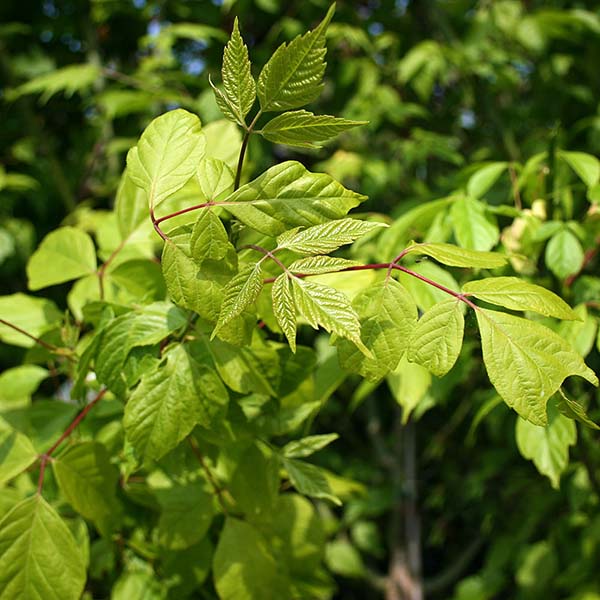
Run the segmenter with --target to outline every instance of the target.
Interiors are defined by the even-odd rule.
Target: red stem
[[[59,447],[62,442],[70,436],[82,420],[86,417],[89,412],[102,398],[106,393],[108,389],[104,388],[98,392],[98,393],[93,400],[84,407],[58,439],[44,454],[40,455],[40,470],[37,489],[39,494],[41,493],[47,464],[55,450]]]

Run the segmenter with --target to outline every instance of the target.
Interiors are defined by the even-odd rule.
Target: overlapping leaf
[[[465,249],[451,244],[441,243],[423,243],[410,245],[407,249],[407,253],[416,254],[427,255],[444,264],[450,266],[476,268],[497,268],[505,265],[508,259],[508,257],[498,253]]]

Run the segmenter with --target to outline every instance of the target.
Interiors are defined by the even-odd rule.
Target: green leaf
[[[391,392],[396,401],[402,408],[402,423],[406,424],[414,410],[425,397],[431,385],[432,381],[431,375],[428,369],[416,363],[410,363],[405,355],[394,371],[388,374],[386,379]]]
[[[246,308],[255,302],[263,287],[263,278],[261,262],[252,265],[248,265],[235,276],[231,280],[224,289],[224,297],[219,317],[211,338],[212,339],[222,327],[236,317],[242,314]]]
[[[22,472],[37,460],[37,453],[28,437],[12,428],[4,419],[0,418],[0,486]]]
[[[464,196],[457,199],[451,207],[450,212],[452,218],[455,238],[460,246],[471,250],[488,251],[497,244],[499,237],[499,230],[494,220],[490,217],[486,216],[485,211],[484,204],[477,200],[468,196]]]
[[[467,191],[468,195],[477,198],[484,196],[487,191],[493,186],[503,172],[508,168],[509,164],[505,162],[495,162],[478,169],[469,179],[467,185]]]
[[[157,542],[162,546],[172,550],[176,550],[188,548],[205,537],[214,515],[212,495],[205,490],[203,482],[194,482],[183,485],[176,484],[151,488],[161,507],[161,514],[158,525]]]
[[[413,243],[407,247],[407,253],[425,255],[430,256],[441,263],[449,266],[479,268],[495,268],[504,266],[508,260],[508,257],[498,253],[464,249],[451,244],[441,243]]]
[[[248,55],[248,49],[244,43],[238,27],[238,20],[236,16],[231,37],[224,50],[222,69],[222,76],[225,93],[224,93],[226,104],[222,106],[224,100],[222,94],[215,94],[217,103],[224,114],[236,122],[243,126],[246,116],[253,106],[256,96],[256,85],[251,73],[251,65]]]
[[[516,431],[517,446],[523,457],[533,461],[539,472],[549,478],[553,488],[558,489],[561,475],[568,465],[569,447],[576,443],[577,435],[575,423],[570,419],[560,414],[554,405],[549,402],[547,425],[542,427],[531,423],[521,418],[517,418]]]
[[[593,347],[598,327],[598,321],[596,317],[589,313],[586,306],[583,302],[574,308],[573,312],[577,320],[573,321],[560,323],[557,330],[558,334],[570,343],[574,350],[580,354],[584,358],[590,353]]]
[[[600,430],[600,426],[590,419],[585,410],[578,402],[569,398],[560,387],[557,396],[556,406],[559,412],[570,419],[578,421],[593,429]]]
[[[234,248],[229,241],[227,233],[219,217],[214,214],[210,209],[205,209],[200,214],[194,226],[189,240],[190,246],[190,254],[197,263],[201,263],[207,259],[219,261],[225,258]]]
[[[291,482],[299,493],[312,497],[326,499],[337,505],[341,505],[341,501],[333,493],[323,470],[312,464],[292,458],[283,458],[282,463],[288,474]]]
[[[115,495],[119,476],[118,470],[111,464],[109,455],[104,445],[91,441],[69,446],[66,451],[52,461],[52,467],[61,491],[73,508],[85,518],[94,521],[103,533],[110,531],[110,527],[119,516],[120,508]]]
[[[82,554],[70,530],[51,506],[38,494],[23,501],[13,508],[0,522],[0,598],[7,599],[79,600],[83,591],[86,579],[85,567]]]
[[[279,235],[290,228],[300,226],[305,227],[328,222],[342,217],[367,198],[345,188],[328,175],[311,173],[300,163],[293,161],[287,161],[272,167],[256,179],[240,188],[224,201],[227,211],[244,223],[259,232],[272,237]]]
[[[233,192],[235,176],[230,167],[222,160],[213,157],[205,156],[201,161],[196,173],[196,177],[205,201],[219,201]]]
[[[600,161],[593,155],[581,152],[558,151],[558,156],[566,162],[586,185],[589,189],[600,181]]]
[[[413,297],[419,309],[426,310],[438,303],[448,299],[447,293],[407,273],[401,272],[397,272],[399,281],[409,292]],[[454,291],[460,293],[460,288],[457,282],[449,272],[438,265],[430,261],[425,261],[410,266],[411,270],[420,275],[422,275]]]
[[[27,267],[28,285],[31,290],[36,290],[94,273],[97,267],[96,253],[92,239],[87,233],[73,227],[62,227],[48,234],[42,241],[39,247],[30,258]]]
[[[339,434],[334,433],[330,434],[325,434],[308,436],[288,443],[282,449],[282,454],[287,458],[302,458],[307,457],[320,450],[339,438]]]
[[[5,320],[34,336],[39,337],[59,323],[63,316],[52,300],[30,296],[20,293],[0,297],[0,318]],[[0,323],[0,339],[3,343],[10,344],[27,348],[35,345],[35,341],[10,327]]]
[[[30,405],[31,396],[36,390],[41,382],[49,376],[49,371],[37,365],[29,364],[25,364],[20,366],[5,370],[0,376],[0,411],[26,407]]]
[[[162,584],[156,578],[152,571],[138,571],[128,572],[126,571],[118,578],[113,587],[110,598],[112,600],[163,600],[166,596],[166,591]]]
[[[301,254],[312,255],[328,254],[336,250],[343,245],[352,243],[357,239],[379,227],[386,227],[384,223],[362,221],[349,218],[345,218],[318,225],[299,231],[292,230],[284,233],[277,238],[278,248],[284,248]]]
[[[328,568],[334,573],[349,578],[364,578],[366,570],[359,551],[347,540],[340,539],[329,542],[326,547],[325,560]]]
[[[332,5],[323,20],[315,29],[295,38],[289,45],[284,43],[277,49],[260,73],[257,88],[258,95],[263,112],[272,111],[282,111],[301,107],[315,100],[320,94],[323,88],[322,80],[326,64],[324,60],[326,52],[325,43],[325,34],[336,5]]]
[[[559,296],[544,288],[515,277],[493,277],[469,282],[463,286],[463,291],[467,294],[496,305],[513,310],[528,311],[533,311],[546,316],[569,320],[575,320],[580,317]]]
[[[597,377],[565,340],[552,331],[538,323],[503,313],[479,308],[476,313],[481,334],[484,363],[490,380],[504,401],[522,417],[535,425],[545,426],[547,422],[546,409],[547,400],[556,392],[566,377],[573,375],[580,375],[594,385],[598,385]]]
[[[288,270],[293,273],[300,274],[300,273],[313,275],[330,273],[338,271],[342,271],[349,268],[361,265],[360,262],[341,258],[326,256],[310,256],[293,262],[288,266]]]
[[[120,234],[123,239],[127,239],[143,223],[149,220],[147,201],[143,190],[135,184],[129,175],[129,171],[126,169],[121,178],[117,192],[115,203],[115,212]]]
[[[255,600],[266,596],[275,599],[291,598],[288,581],[265,539],[253,525],[228,516],[220,536],[213,560],[213,571],[216,590],[221,600]]]
[[[128,355],[133,348],[152,345],[158,343],[170,334],[186,325],[187,317],[184,312],[168,303],[154,303],[138,310],[129,312],[114,319],[99,334],[99,345],[95,359],[95,370],[99,380],[115,393],[120,394],[124,393],[128,386],[123,370]]]
[[[290,280],[288,275],[285,273],[277,277],[273,284],[272,291],[273,312],[277,321],[288,341],[292,352],[296,353],[296,307],[292,293]]]
[[[360,323],[357,315],[346,296],[340,292],[330,287],[293,277],[291,281],[294,300],[298,310],[313,328],[323,327],[326,331],[335,333],[341,337],[351,340],[365,355],[370,356],[371,352],[364,345],[360,336]]]
[[[441,377],[447,373],[454,365],[461,350],[464,331],[464,320],[461,303],[458,299],[451,298],[435,305],[424,313],[411,333],[407,357],[409,361],[417,363],[426,368],[436,376]]]
[[[545,254],[545,262],[547,266],[558,278],[563,279],[578,272],[583,263],[584,253],[581,244],[575,235],[569,230],[565,228],[552,236],[546,247]]]
[[[353,127],[366,124],[366,121],[354,121],[326,115],[316,115],[304,110],[283,113],[270,121],[258,132],[271,142],[293,146],[310,148],[320,146],[320,142],[326,141]]]
[[[205,151],[205,138],[201,131],[201,125],[198,117],[182,109],[177,109],[159,116],[150,123],[142,134],[137,146],[131,149],[127,156],[128,175],[136,185],[145,191],[148,205],[152,209],[184,186],[194,174]]]
[[[198,425],[209,427],[224,416],[228,401],[228,395],[222,383],[213,370],[196,362],[187,351],[186,346],[176,345],[165,356],[166,362],[155,370],[143,376],[140,384],[132,394],[125,408],[124,424],[127,440],[143,455],[151,459],[158,459],[174,448]]]
[[[372,357],[364,357],[353,344],[344,340],[339,340],[337,344],[340,363],[347,371],[359,373],[371,381],[376,381],[396,368],[407,348],[411,334],[417,322],[417,308],[412,297],[402,285],[390,277],[376,283],[359,293],[353,301],[353,306],[360,318],[361,326],[361,338],[366,347],[371,351]]]

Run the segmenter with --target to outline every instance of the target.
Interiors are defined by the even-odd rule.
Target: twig
[[[206,463],[203,454],[191,436],[187,438],[193,453],[200,464],[205,475],[215,494],[223,512],[227,516],[229,515],[229,511],[223,497],[223,490],[214,477],[212,472]]]

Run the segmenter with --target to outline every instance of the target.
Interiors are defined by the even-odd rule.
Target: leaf
[[[578,421],[593,429],[600,430],[600,426],[590,419],[585,410],[578,402],[569,398],[560,387],[557,396],[556,406],[559,412],[570,419]]]
[[[453,367],[459,355],[462,346],[464,330],[464,320],[461,303],[456,299],[450,298],[433,306],[424,313],[411,333],[407,357],[409,361],[417,363],[426,368],[437,377],[442,377]]]
[[[429,370],[419,364],[409,362],[406,356],[401,359],[395,370],[387,375],[386,379],[391,392],[396,401],[402,408],[402,423],[406,425],[412,413],[419,404],[426,396],[431,386],[432,380]]]
[[[323,470],[312,464],[292,458],[283,458],[282,462],[284,467],[288,473],[291,482],[299,493],[312,497],[326,499],[339,506],[341,505],[341,501],[333,493]]]
[[[207,259],[220,261],[227,256],[225,255],[235,249],[229,241],[227,233],[219,217],[214,214],[209,208],[201,211],[200,215],[195,223],[189,240],[190,246],[190,254],[197,263],[201,263]]]
[[[248,55],[248,50],[240,34],[237,16],[234,22],[231,37],[224,50],[222,69],[222,76],[225,93],[226,107],[222,106],[223,100],[221,95],[215,94],[219,107],[226,116],[234,116],[233,120],[243,126],[246,116],[253,106],[256,96],[256,85],[251,73],[251,65]]]
[[[312,255],[327,254],[336,250],[343,245],[352,243],[357,239],[379,227],[385,227],[384,223],[362,221],[349,218],[345,218],[318,225],[299,231],[292,230],[281,235],[277,238],[278,248],[284,248],[302,254]]]
[[[196,362],[189,354],[185,346],[176,345],[166,355],[166,364],[162,364],[155,370],[143,376],[140,384],[132,394],[125,408],[124,425],[127,440],[143,455],[150,459],[158,459],[178,445],[191,431],[197,425],[208,427],[224,416],[228,401],[228,395],[221,381],[213,370]]]
[[[495,268],[504,266],[508,260],[508,257],[499,253],[465,249],[451,244],[441,243],[413,243],[408,246],[406,253],[426,255],[431,257],[443,264],[450,266],[476,268]]]
[[[205,491],[203,482],[193,482],[182,485],[174,484],[170,486],[153,487],[152,490],[161,507],[161,514],[158,525],[157,542],[162,546],[171,550],[179,550],[188,548],[204,538],[212,521],[214,514],[212,495]]]
[[[312,256],[300,259],[292,263],[288,266],[288,270],[293,273],[300,274],[311,274],[309,275],[323,274],[346,270],[350,267],[361,266],[360,262],[341,258],[326,256]]]
[[[292,293],[290,280],[288,275],[285,273],[277,277],[273,284],[272,291],[273,312],[277,321],[288,341],[292,352],[296,353],[296,307]]]
[[[396,368],[407,348],[411,334],[417,322],[417,308],[411,296],[403,286],[391,277],[372,285],[358,294],[353,301],[353,306],[359,316],[361,324],[361,338],[366,347],[371,351],[372,356],[368,358],[361,354],[353,344],[344,340],[339,340],[337,344],[340,364],[349,372],[357,372],[371,381],[377,381]]]
[[[204,200],[209,201],[220,201],[234,191],[234,174],[230,167],[222,160],[208,156],[205,156],[200,162],[196,175],[197,180],[203,195]],[[207,209],[201,212],[209,212]]]
[[[263,278],[261,261],[253,265],[249,265],[237,274],[227,285],[224,290],[224,297],[217,323],[211,337],[213,339],[220,329],[234,318],[242,314],[245,309],[255,302],[263,287]]]
[[[282,454],[287,458],[301,458],[310,456],[328,445],[340,437],[337,433],[330,434],[325,434],[308,436],[288,443],[282,449]]]
[[[11,427],[4,419],[0,418],[0,485],[1,485],[18,475],[36,461],[38,455],[29,438]]]
[[[184,186],[194,174],[205,151],[205,140],[198,117],[182,109],[176,109],[154,119],[145,129],[136,147],[132,148],[127,155],[128,175],[136,185],[145,191],[148,204],[152,209]]]
[[[263,112],[274,111],[282,111],[301,107],[315,100],[320,94],[323,88],[322,80],[326,64],[324,60],[326,52],[325,45],[325,33],[335,9],[335,5],[332,5],[323,20],[315,29],[295,38],[289,45],[284,43],[278,48],[263,68],[259,76],[257,88],[258,95]]]
[[[28,285],[30,290],[36,290],[91,274],[95,273],[97,267],[96,253],[92,239],[87,233],[73,227],[62,227],[48,234],[42,241],[40,245],[30,258],[27,267]]]
[[[552,236],[546,247],[545,254],[545,262],[547,266],[558,278],[563,279],[578,272],[583,263],[584,253],[581,244],[575,235],[567,229],[563,229]]]
[[[365,355],[370,356],[371,352],[364,345],[360,336],[360,325],[358,317],[346,296],[332,288],[293,277],[291,281],[294,300],[298,310],[313,328],[323,327],[326,331],[335,333],[341,337],[351,340]]]
[[[3,319],[37,337],[56,326],[61,321],[62,315],[52,300],[30,296],[20,293],[0,297],[0,319]],[[10,327],[0,323],[0,339],[3,343],[10,344],[27,348],[35,345],[35,341]]]
[[[272,167],[256,179],[240,188],[224,201],[227,211],[244,223],[259,232],[272,237],[279,235],[290,228],[300,226],[305,227],[327,222],[342,217],[367,198],[345,188],[328,175],[311,173],[296,161],[287,161]]]
[[[479,308],[476,313],[481,334],[484,363],[490,380],[504,401],[522,417],[535,425],[545,426],[547,422],[546,409],[547,400],[556,392],[566,377],[573,375],[579,375],[595,385],[599,383],[593,371],[586,366],[582,358],[572,350],[571,346],[557,334],[538,323],[504,313]]]
[[[572,346],[575,351],[585,358],[591,351],[593,347],[598,327],[598,321],[596,317],[589,313],[584,302],[574,308],[573,312],[577,319],[576,321],[572,321],[560,323],[556,331],[562,337]]]
[[[539,472],[549,478],[553,488],[558,489],[562,473],[568,465],[569,447],[576,443],[577,435],[575,423],[570,419],[560,414],[553,404],[548,404],[548,422],[546,426],[540,427],[521,418],[517,418],[516,431],[517,446],[523,457],[533,461]]]
[[[49,371],[37,365],[29,364],[24,364],[17,367],[5,370],[0,376],[0,411],[26,407],[30,405],[31,396],[36,390],[41,382],[49,376]]]
[[[326,547],[325,559],[327,566],[333,573],[349,578],[364,578],[366,571],[365,566],[359,551],[347,540],[340,539],[329,542]]]
[[[513,310],[528,311],[533,311],[546,316],[569,320],[575,320],[579,318],[572,308],[557,295],[542,287],[515,277],[493,277],[469,282],[463,286],[463,291],[467,294],[496,305]]]
[[[413,297],[419,309],[426,310],[438,303],[448,299],[447,293],[407,273],[402,272],[398,272],[398,280],[409,292]],[[449,272],[438,265],[430,261],[424,261],[411,266],[411,271],[424,276],[460,294],[460,288],[457,282]]]
[[[466,196],[457,199],[451,207],[450,212],[452,218],[455,238],[460,246],[471,250],[488,251],[497,244],[499,237],[499,231],[496,223],[485,215],[485,209],[483,203],[473,198]]]
[[[117,191],[115,203],[115,212],[120,234],[122,239],[126,239],[143,223],[149,219],[147,201],[143,190],[135,184],[129,175],[129,171],[126,169],[121,178]]]
[[[290,585],[280,565],[273,555],[265,539],[253,525],[240,520],[228,517],[222,530],[213,560],[213,572],[216,589],[220,600],[254,600],[258,598],[264,598],[266,594],[274,599],[291,598]]]
[[[368,121],[354,121],[327,115],[316,115],[304,110],[283,113],[277,116],[267,123],[258,133],[262,134],[264,138],[274,143],[310,148],[321,146],[320,142],[326,141],[353,127],[366,124]]]
[[[16,505],[0,522],[0,599],[11,599],[78,600],[83,592],[86,579],[85,567],[82,554],[70,530],[51,506],[39,495],[35,495]]]
[[[586,185],[589,189],[600,181],[600,161],[593,155],[581,152],[558,151],[558,156],[566,162]]]
[[[488,164],[477,170],[469,179],[467,183],[467,191],[468,195],[477,198],[481,198],[491,188],[501,175],[509,166],[509,164],[505,162],[493,162],[495,163]]]
[[[66,451],[52,461],[52,467],[61,491],[73,508],[85,518],[94,521],[102,533],[106,533],[110,531],[111,522],[119,516],[120,508],[115,495],[119,476],[118,470],[111,464],[109,455],[104,445],[91,441],[87,441],[68,447]]]

